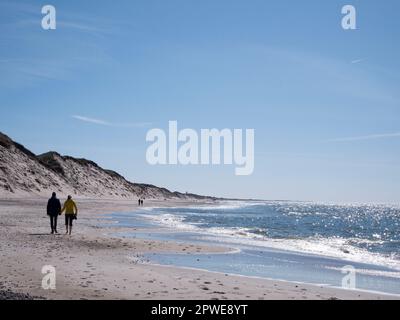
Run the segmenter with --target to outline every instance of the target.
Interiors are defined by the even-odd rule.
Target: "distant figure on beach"
[[[141,203],[142,207],[144,204],[144,200],[142,198]]]
[[[138,199],[138,206],[141,206],[141,199]]]
[[[62,209],[61,212],[62,214],[65,210],[65,216],[66,234],[67,234],[71,235],[73,223],[73,220],[77,219],[78,210],[76,205],[71,196],[69,195],[67,200],[66,200]]]
[[[57,230],[57,221],[58,217],[61,213],[61,205],[60,200],[56,197],[56,193],[54,192],[53,191],[52,197],[48,200],[47,209],[47,214],[50,218],[51,232],[51,234],[58,233]]]

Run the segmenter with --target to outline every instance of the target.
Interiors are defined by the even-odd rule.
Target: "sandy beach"
[[[227,248],[131,238],[119,238],[112,235],[116,230],[110,221],[105,219],[103,214],[119,212],[133,212],[137,207],[137,201],[121,201],[77,200],[80,210],[79,217],[74,227],[72,237],[64,234],[64,215],[59,220],[58,235],[51,235],[48,218],[45,214],[46,199],[24,200],[0,200],[0,299],[161,299],[203,299],[207,300],[246,299],[258,300],[265,299],[288,299],[293,300],[318,299],[398,299],[394,296],[294,283],[239,276],[167,266],[151,265],[142,260],[142,254],[161,253],[222,253]],[[56,290],[44,290],[41,285],[42,277],[41,271],[44,264],[56,267]],[[151,201],[145,206],[182,206],[190,203]]]

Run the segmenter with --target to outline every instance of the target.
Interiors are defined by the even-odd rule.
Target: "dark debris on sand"
[[[18,293],[14,292],[9,289],[5,290],[0,290],[0,300],[42,300],[45,298],[41,297],[36,297],[29,295],[31,294]]]

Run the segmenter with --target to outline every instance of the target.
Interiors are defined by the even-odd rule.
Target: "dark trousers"
[[[65,225],[68,226],[72,227],[74,218],[74,215],[70,214],[65,214]]]
[[[57,220],[58,216],[56,215],[54,216],[50,215],[50,220],[51,230],[53,231],[57,230]]]

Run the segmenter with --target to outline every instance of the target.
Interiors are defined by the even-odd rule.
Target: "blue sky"
[[[330,1],[203,0],[133,1],[0,1],[0,130],[38,154],[50,150],[78,157],[92,159],[104,167],[116,170],[132,181],[151,183],[175,190],[234,197],[352,202],[400,202],[400,64],[400,18],[400,2],[396,0]],[[177,120],[180,128],[254,128],[256,133],[254,174],[246,177],[235,176],[233,166],[149,166],[145,160],[147,130],[157,127],[166,129],[169,120]],[[57,30],[45,31],[41,28],[41,7],[50,3],[57,8]],[[341,7],[348,3],[357,8],[357,30],[345,31],[341,28]]]

